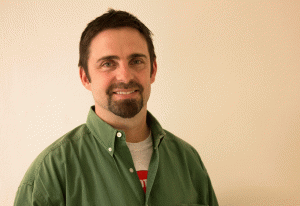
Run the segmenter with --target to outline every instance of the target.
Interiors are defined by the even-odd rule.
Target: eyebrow
[[[147,56],[141,53],[135,53],[133,54],[132,54],[127,58],[130,59],[138,57],[143,57],[147,59]]]
[[[107,55],[109,56],[104,56],[97,60],[97,63],[104,60],[110,60],[115,59],[119,60],[120,58],[120,57],[113,55]],[[143,57],[147,59],[147,56],[145,54],[139,53],[135,53],[130,55],[126,58],[129,59],[140,57]]]
[[[108,56],[104,56],[97,60],[97,63],[104,60],[118,59],[121,59],[117,56],[110,55]]]

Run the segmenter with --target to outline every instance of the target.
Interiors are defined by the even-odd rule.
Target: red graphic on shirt
[[[140,170],[142,171],[137,171],[138,176],[140,180],[142,187],[145,193],[146,193],[147,181],[147,177],[148,171],[146,170]]]

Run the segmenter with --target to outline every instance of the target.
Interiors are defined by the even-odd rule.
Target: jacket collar
[[[112,156],[113,154],[115,149],[114,145],[117,137],[117,133],[120,132],[122,133],[122,139],[125,140],[125,135],[124,131],[115,129],[100,118],[95,112],[95,106],[92,106],[89,111],[86,123],[87,126],[95,138],[97,138],[99,141],[106,149]],[[159,123],[152,114],[148,111],[147,112],[147,119],[146,121],[151,130],[152,135],[153,139],[153,146],[154,148],[158,148],[163,138],[166,134],[165,132]]]

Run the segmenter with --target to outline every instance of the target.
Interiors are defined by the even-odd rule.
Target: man
[[[81,37],[79,66],[80,76],[83,86],[92,92],[95,102],[89,112],[86,124],[81,125],[63,136],[43,151],[32,164],[26,173],[17,191],[15,205],[73,205],[135,206],[148,205],[207,205],[214,206],[218,205],[208,174],[196,150],[187,143],[162,128],[156,119],[147,110],[147,103],[150,95],[151,85],[155,80],[157,65],[150,30],[135,17],[126,12],[111,10],[89,23]]]

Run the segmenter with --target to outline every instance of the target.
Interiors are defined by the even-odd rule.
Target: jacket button
[[[118,138],[122,137],[122,133],[121,132],[117,132],[117,137],[120,137]]]

